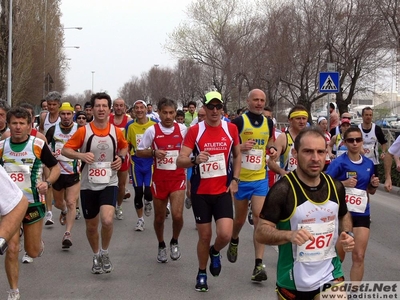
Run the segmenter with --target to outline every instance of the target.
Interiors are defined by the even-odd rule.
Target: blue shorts
[[[143,186],[147,187],[151,186],[153,160],[153,158],[147,159],[149,158],[139,158],[135,156],[132,156],[131,170],[133,185],[133,187],[143,187]]]
[[[268,178],[263,179],[255,181],[248,182],[242,181],[240,182],[238,187],[238,191],[235,195],[235,199],[238,200],[251,200],[252,196],[261,196],[265,197],[267,194],[269,189],[268,184]]]
[[[187,179],[189,182],[192,175],[192,167],[186,169],[187,171]]]

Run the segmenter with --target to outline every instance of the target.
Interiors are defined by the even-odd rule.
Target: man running
[[[345,191],[341,182],[335,180],[321,172],[325,164],[326,150],[326,143],[324,135],[318,128],[310,127],[299,132],[294,142],[293,156],[297,161],[297,169],[281,178],[269,191],[260,214],[260,219],[255,234],[256,240],[260,243],[279,246],[279,255],[277,269],[277,293],[278,299],[319,299],[320,288],[326,283],[333,281],[341,283],[344,279],[340,261],[336,253],[335,246],[338,238],[344,251],[352,251],[354,247],[354,240],[351,232],[352,228],[351,217],[347,210],[345,199]]]
[[[93,109],[94,120],[83,127],[79,128],[63,147],[61,154],[72,159],[79,159],[82,161],[81,174],[81,205],[86,224],[86,234],[93,253],[93,259],[92,274],[110,273],[114,268],[110,260],[108,248],[110,244],[113,231],[113,218],[115,211],[116,200],[118,187],[118,181],[117,172],[124,160],[128,149],[128,145],[123,136],[122,132],[113,125],[108,122],[108,118],[111,111],[111,99],[109,95],[105,93],[96,93],[91,96],[91,105]],[[99,231],[99,223],[101,223],[100,232]]]
[[[32,118],[30,112],[23,108],[17,107],[10,110],[7,114],[7,121],[10,131],[10,137],[0,142],[0,163],[12,179],[23,192],[29,201],[29,205],[23,220],[24,240],[24,246],[27,253],[31,258],[41,256],[44,250],[44,245],[42,238],[43,219],[45,214],[45,201],[44,196],[51,185],[56,181],[60,174],[60,169],[57,161],[53,156],[49,148],[43,140],[30,135]],[[19,232],[18,230],[9,241],[9,246],[5,263],[7,276],[12,290],[18,290],[18,285],[19,269],[18,265],[19,243]],[[44,164],[49,169],[47,180],[42,182],[42,172]]]
[[[142,100],[136,100],[133,106],[137,118],[129,122],[126,127],[126,138],[129,144],[131,161],[131,169],[134,191],[135,191],[134,204],[138,219],[135,227],[135,231],[144,231],[145,225],[143,214],[147,216],[151,216],[152,204],[151,205],[152,195],[150,187],[151,183],[153,159],[152,157],[145,158],[136,156],[136,152],[139,144],[142,139],[145,132],[148,128],[158,122],[156,119],[153,119],[146,116],[146,103]],[[143,206],[143,196],[145,204]]]
[[[127,154],[121,167],[118,171],[118,190],[117,203],[115,213],[116,218],[119,220],[123,220],[123,214],[121,206],[124,199],[130,198],[130,194],[126,190],[126,184],[128,176],[129,163],[129,155]],[[126,115],[126,106],[125,102],[122,98],[118,98],[113,101],[113,114],[110,114],[109,121],[112,124],[123,132],[125,137],[125,128],[128,122],[132,120],[131,118]]]
[[[240,144],[238,131],[236,126],[221,119],[221,112],[223,108],[223,101],[220,92],[213,91],[205,94],[204,103],[206,115],[205,120],[189,128],[177,161],[177,167],[193,168],[191,179],[191,194],[192,206],[199,237],[197,248],[197,252],[199,267],[196,279],[195,289],[200,292],[208,292],[207,275],[206,269],[209,256],[210,258],[210,273],[214,276],[219,276],[221,270],[220,251],[230,242],[233,226],[233,208],[232,203],[233,193],[237,193],[241,166],[240,151]],[[216,237],[214,243],[210,248],[212,233],[211,219],[214,217],[216,225]]]
[[[151,190],[153,196],[154,210],[154,228],[158,242],[158,250],[157,261],[164,264],[168,261],[166,245],[164,239],[164,225],[166,214],[168,198],[170,201],[172,216],[172,227],[173,231],[169,246],[171,259],[176,260],[180,259],[181,255],[178,239],[183,225],[183,207],[186,185],[185,170],[182,168],[177,168],[176,162],[186,131],[186,125],[174,122],[177,108],[176,102],[170,99],[162,98],[157,105],[161,122],[153,125],[146,130],[138,147],[137,154],[138,157],[154,157],[154,169]]]
[[[61,155],[61,151],[66,142],[71,138],[78,129],[78,125],[73,122],[74,110],[72,106],[69,102],[63,102],[59,109],[59,112],[61,120],[58,124],[51,127],[46,134],[46,138],[61,168],[61,174],[57,181],[53,185],[53,194],[55,202],[55,207],[61,210],[60,217],[60,224],[67,227],[62,239],[62,249],[69,249],[72,245],[71,232],[76,216],[76,204],[80,188],[80,177],[78,163],[78,159],[71,159]]]
[[[227,257],[230,262],[235,263],[237,259],[238,254],[239,234],[246,220],[248,209],[248,204],[251,200],[252,214],[255,228],[258,223],[258,217],[268,191],[268,180],[266,174],[266,159],[267,151],[273,144],[273,121],[264,117],[263,112],[266,102],[266,95],[262,90],[254,89],[249,92],[247,99],[248,111],[232,121],[237,127],[240,135],[241,161],[240,181],[234,202],[235,210],[235,216],[233,226],[232,238],[227,251]],[[258,282],[267,280],[267,276],[263,262],[263,258],[265,245],[253,240],[255,253],[255,266],[250,280]],[[272,146],[270,155],[274,160],[276,152]]]

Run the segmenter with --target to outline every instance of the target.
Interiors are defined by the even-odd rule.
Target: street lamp
[[[82,27],[63,27],[63,29],[72,29],[81,30],[84,28]]]
[[[79,46],[65,46],[62,48],[73,48],[78,49],[81,47]]]
[[[92,71],[92,95],[94,92],[94,77],[95,71]]]
[[[11,107],[12,101],[12,80],[11,76],[12,70],[12,35],[13,29],[12,27],[13,23],[12,18],[13,14],[12,10],[13,2],[14,1],[10,0],[9,5],[9,33],[8,54],[8,75],[7,96],[7,101],[10,107]]]

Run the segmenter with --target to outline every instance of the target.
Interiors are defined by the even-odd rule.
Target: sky
[[[95,92],[106,91],[115,99],[118,95],[118,90],[134,76],[138,77],[144,72],[148,71],[155,65],[162,67],[173,67],[177,62],[163,47],[168,39],[168,35],[186,18],[185,10],[190,1],[186,0],[86,0],[62,0],[61,8],[62,16],[61,21],[64,27],[83,27],[83,30],[69,29],[64,30],[65,39],[64,43],[66,56],[68,60],[69,68],[66,75],[66,89],[65,94],[81,94],[86,90],[91,90],[93,85]],[[79,49],[69,47],[79,46]]]

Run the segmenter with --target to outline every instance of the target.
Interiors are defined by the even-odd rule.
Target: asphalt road
[[[77,220],[72,232],[73,246],[67,251],[61,249],[61,240],[65,229],[58,222],[59,211],[53,207],[53,213],[57,221],[54,226],[43,228],[43,236],[46,246],[44,255],[34,260],[33,264],[20,264],[20,278],[19,287],[22,299],[176,299],[276,299],[275,289],[277,252],[267,245],[264,260],[268,275],[268,281],[258,284],[252,283],[250,279],[254,264],[252,240],[252,228],[246,223],[240,236],[239,257],[235,264],[229,263],[226,258],[226,248],[222,252],[222,271],[219,277],[213,277],[208,273],[209,293],[199,293],[194,290],[197,267],[197,259],[196,252],[197,234],[191,210],[184,209],[185,224],[179,240],[183,257],[178,261],[170,261],[165,264],[157,263],[156,258],[158,245],[152,225],[153,216],[146,218],[146,228],[144,232],[135,232],[134,227],[137,221],[133,206],[133,197],[123,203],[124,220],[114,222],[114,233],[110,250],[110,257],[115,269],[111,274],[91,275],[92,253],[86,238],[84,219]],[[372,214],[371,235],[366,256],[364,280],[400,280],[400,237],[399,233],[400,223],[400,196],[379,191],[372,199]],[[0,299],[6,299],[7,295],[8,285],[4,269],[4,259],[1,258]],[[165,242],[170,244],[172,219],[168,218],[165,224]],[[345,273],[348,278],[351,259],[349,255],[344,262]]]

